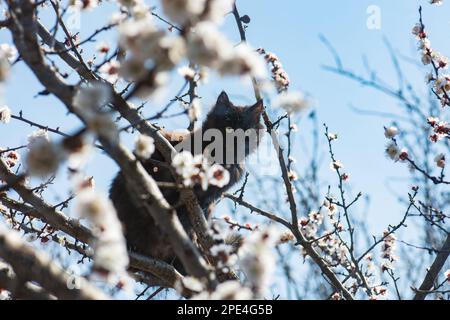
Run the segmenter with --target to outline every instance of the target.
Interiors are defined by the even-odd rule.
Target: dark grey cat
[[[131,199],[132,194],[128,190],[124,176],[119,172],[112,184],[110,191],[110,196],[118,213],[119,218],[123,223],[127,244],[132,251],[166,261],[174,264],[181,273],[185,270],[180,266],[165,234],[162,233],[151,217],[140,212],[139,208],[134,205]],[[260,120],[263,109],[262,100],[249,107],[234,106],[230,101],[226,93],[222,92],[218,98],[216,104],[207,116],[200,130],[204,132],[209,129],[219,130],[224,135],[232,129],[253,130],[259,132],[262,128]],[[198,198],[199,203],[205,213],[205,217],[209,218],[208,207],[221,196],[221,194],[237,183],[241,179],[244,170],[242,161],[223,164],[230,174],[230,182],[222,188],[211,186],[205,191],[199,186],[194,187],[194,191]],[[172,176],[168,169],[162,166],[158,166],[154,160],[164,161],[162,156],[157,150],[149,160],[144,163],[145,168],[156,181],[163,182],[174,182]],[[192,235],[192,227],[189,222],[185,206],[181,206],[176,209],[179,218],[188,234]],[[173,188],[162,188],[162,192],[166,199],[171,205],[175,205],[179,199],[179,192]],[[187,139],[193,140],[195,132],[181,137],[168,133],[164,134],[174,146]],[[251,135],[257,141],[245,141],[245,157],[259,144],[259,135]],[[210,142],[202,142],[201,152],[205,149]],[[225,154],[229,152],[225,143],[223,147]]]

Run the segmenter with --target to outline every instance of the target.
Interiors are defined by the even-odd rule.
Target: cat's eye
[[[226,133],[233,133],[234,131],[235,130],[231,127],[226,127],[225,129]]]

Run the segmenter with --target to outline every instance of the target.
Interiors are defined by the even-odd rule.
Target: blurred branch
[[[11,292],[13,298],[19,299],[36,300],[45,300],[54,299],[54,297],[45,292],[42,288],[36,285],[29,282],[25,282],[20,280],[9,265],[0,261],[0,288]]]
[[[0,256],[13,267],[14,272],[22,279],[36,281],[49,292],[62,299],[97,299],[104,300],[110,298],[83,278],[79,278],[80,284],[79,289],[69,289],[69,285],[71,281],[70,275],[63,270],[53,262],[51,258],[42,252],[25,244],[18,234],[3,227],[0,227]]]

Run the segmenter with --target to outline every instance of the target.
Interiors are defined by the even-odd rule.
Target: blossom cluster
[[[218,26],[226,14],[233,9],[233,0],[190,1],[168,0],[162,0],[162,7],[165,14],[170,20],[180,26],[175,28],[181,32],[176,34],[160,28],[155,24],[149,8],[138,15],[134,15],[121,21],[119,26],[120,36],[119,45],[128,52],[126,58],[121,65],[117,62],[111,62],[103,65],[101,70],[108,80],[114,82],[119,75],[127,80],[141,82],[138,95],[147,96],[152,94],[167,81],[167,72],[171,70],[185,58],[197,65],[215,69],[222,75],[240,75],[249,74],[257,78],[264,78],[266,74],[266,67],[262,58],[245,43],[235,46],[219,31]],[[141,7],[146,5],[136,0],[131,6],[133,8],[137,6]],[[174,31],[173,26],[169,31]]]
[[[392,127],[385,127],[384,130],[384,134],[385,136],[389,141],[385,149],[385,153],[388,158],[397,162],[398,161],[406,161],[409,157],[408,150],[405,148],[399,148],[397,141],[395,137],[399,134],[399,130],[395,127],[391,126]]]
[[[284,69],[277,55],[271,52],[267,52],[264,48],[260,48],[256,51],[263,56],[266,61],[270,66],[271,75],[276,87],[279,93],[288,90],[290,83],[289,77],[287,73]]]
[[[280,234],[279,230],[272,226],[264,229],[258,229],[245,238],[241,247],[238,252],[239,260],[239,265],[246,276],[246,278],[256,295],[262,297],[266,294],[272,280],[272,276],[275,269],[275,263],[276,259],[274,253],[274,248],[278,243],[280,238]]]
[[[209,185],[220,187],[226,186],[230,180],[230,174],[221,164],[214,164],[210,165],[207,160],[203,155],[193,155],[187,151],[182,151],[174,156],[172,160],[172,164],[179,175],[183,178],[183,182],[185,186],[191,186],[200,185],[204,191],[207,189]]]
[[[433,132],[429,137],[432,142],[436,142],[449,137],[450,131],[450,126],[446,121],[442,121],[435,117],[428,117],[427,120],[428,123],[433,130]]]
[[[434,93],[439,99],[442,106],[446,106],[450,105],[450,99],[448,94],[450,89],[450,76],[447,74],[441,74],[442,70],[447,70],[450,62],[449,58],[431,48],[431,42],[428,37],[423,24],[420,22],[413,27],[412,32],[418,39],[418,49],[421,53],[423,65],[432,65],[433,69],[426,77],[427,84],[430,84]]]
[[[300,219],[299,224],[300,229],[308,240],[313,241],[313,245],[322,255],[324,260],[332,266],[336,266],[340,265],[347,266],[351,266],[347,257],[348,253],[348,249],[336,234],[344,231],[343,225],[336,219],[337,207],[335,203],[329,199],[324,200],[322,208],[318,211],[313,211],[309,213],[308,218],[304,217]],[[320,230],[325,228],[325,221],[328,221],[333,226],[334,230],[324,230],[322,235],[317,234]],[[306,252],[304,250],[302,255],[306,256]]]
[[[84,188],[78,194],[76,200],[76,211],[79,217],[87,218],[91,225],[96,238],[92,244],[94,252],[93,258],[94,260],[94,270],[100,274],[108,276],[108,279],[111,280],[110,276],[122,276],[126,274],[127,267],[129,262],[125,239],[122,230],[122,226],[118,218],[114,207],[110,200],[105,196],[94,191],[90,188]]]
[[[112,113],[105,109],[105,108],[109,101],[110,97],[110,90],[108,86],[100,82],[92,83],[88,86],[78,88],[73,99],[73,107],[77,110],[78,114],[82,116],[90,132],[92,132],[101,137],[112,141],[116,140],[118,136],[118,131],[117,126],[112,116]]]
[[[382,266],[381,264],[382,271],[390,270],[394,269],[392,263],[398,259],[395,255],[395,248],[396,248],[395,244],[396,238],[394,234],[387,231],[385,231],[383,235],[384,239],[383,238],[382,253],[381,258],[383,259]]]
[[[285,110],[288,114],[292,114],[300,112],[306,109],[310,106],[310,102],[301,91],[282,91],[275,99],[273,103],[275,107],[280,107]]]
[[[85,164],[91,152],[92,148],[91,143],[86,136],[80,135],[65,138],[59,142],[53,142],[46,129],[39,129],[28,136],[27,152],[26,159],[27,171],[30,175],[43,178],[55,173],[62,162],[67,161],[70,168],[75,170]]]

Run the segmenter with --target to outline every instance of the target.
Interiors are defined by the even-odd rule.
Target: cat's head
[[[240,129],[244,130],[253,129],[258,130],[263,128],[260,122],[261,116],[264,109],[262,100],[261,100],[250,106],[235,106],[230,100],[226,92],[222,91],[217,100],[216,104],[208,114],[204,123],[203,128],[208,129],[212,128],[222,130],[229,128],[235,130]]]
[[[259,101],[250,106],[236,106],[230,100],[226,92],[222,91],[217,100],[216,104],[208,114],[202,127],[204,135],[210,128],[216,131],[220,131],[224,142],[222,151],[224,155],[229,154],[234,150],[233,160],[226,161],[223,163],[241,163],[243,159],[255,150],[259,143],[263,127],[261,124],[261,116],[264,109],[263,102]],[[231,148],[230,141],[233,140],[228,138],[233,135],[237,135],[234,139],[234,144]]]

